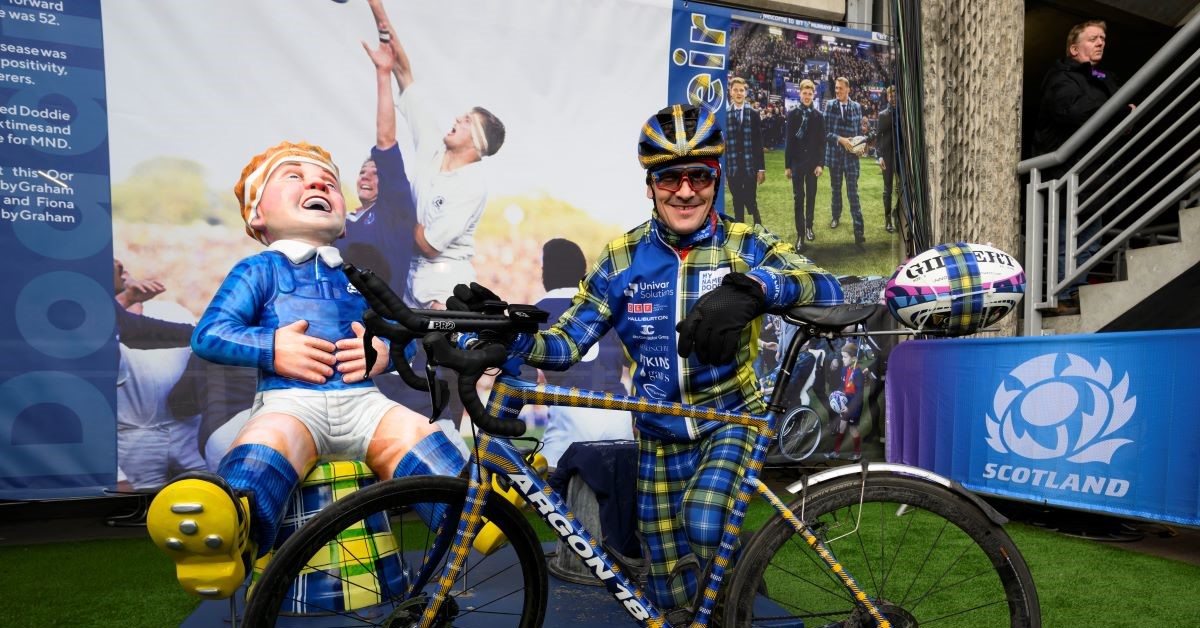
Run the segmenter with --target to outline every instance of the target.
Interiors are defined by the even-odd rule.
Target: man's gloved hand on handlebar
[[[455,286],[452,296],[447,299],[446,304],[448,310],[480,313],[485,314],[504,314],[508,304],[491,290],[473,281],[470,285],[460,284]],[[484,344],[497,343],[509,348],[517,332],[482,331],[458,334],[457,347],[465,349],[479,348]],[[506,375],[519,376],[520,367],[523,362],[520,358],[510,357],[500,368]]]
[[[447,310],[468,311],[490,314],[502,314],[507,304],[491,290],[475,282],[468,284],[457,284],[453,291],[453,295],[448,298],[446,302]]]
[[[483,313],[484,314],[503,314],[507,303],[489,289],[475,282],[468,284],[460,284],[456,285],[451,296],[447,299],[446,304],[448,310]],[[488,342],[496,342],[507,346],[511,345],[514,335],[510,333],[488,332],[481,332],[472,336]]]
[[[736,355],[741,332],[746,325],[766,311],[766,302],[763,283],[743,273],[730,273],[724,277],[722,284],[701,297],[688,313],[685,319],[677,325],[679,355],[686,358],[694,351],[700,363],[715,365],[731,363]]]

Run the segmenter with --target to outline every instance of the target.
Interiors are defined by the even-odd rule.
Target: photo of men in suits
[[[800,82],[801,104],[788,112],[785,141],[785,175],[792,183],[795,223],[797,235],[796,249],[803,249],[806,241],[810,242],[816,239],[813,226],[817,189],[817,181],[823,170],[825,154],[825,127],[823,115],[814,104],[815,84],[807,79]]]
[[[724,172],[732,198],[734,217],[737,221],[744,221],[748,212],[755,224],[762,224],[757,203],[757,186],[765,182],[765,171],[760,114],[747,101],[747,84],[744,78],[735,77],[730,80],[730,100],[725,127],[726,140]]]

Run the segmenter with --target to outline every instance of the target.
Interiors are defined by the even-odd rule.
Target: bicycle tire
[[[414,476],[377,483],[338,500],[293,535],[274,556],[248,597],[243,627],[254,628],[273,627],[285,604],[292,604],[287,595],[292,584],[318,552],[333,544],[341,555],[353,554],[361,545],[361,537],[341,541],[338,535],[354,524],[380,512],[387,517],[410,579],[421,568],[437,535],[410,512],[416,504],[445,504],[448,525],[457,521],[467,492],[467,480],[440,476]],[[459,627],[513,625],[532,628],[543,624],[547,600],[547,571],[542,548],[530,524],[515,506],[491,494],[482,514],[507,536],[507,546],[486,556],[471,550],[442,609],[443,617],[434,625]],[[324,617],[312,617],[320,626],[331,626],[329,614],[346,616],[348,626],[415,626],[422,606],[419,600],[403,600],[401,594],[369,608],[350,611],[328,608]],[[446,559],[446,551],[436,565],[437,570],[424,590],[431,596]],[[382,591],[373,567],[368,563],[364,569]],[[342,587],[361,587],[361,581],[345,578]],[[301,625],[294,616],[289,616],[287,625]]]
[[[1040,628],[1040,610],[1033,579],[1017,547],[1003,530],[967,499],[937,484],[911,477],[879,473],[867,475],[865,488],[858,477],[843,478],[811,490],[802,516],[864,592],[875,600],[894,627],[928,626]],[[867,627],[877,625],[853,600],[832,572],[788,522],[777,514],[754,535],[735,566],[722,626],[790,625],[788,619],[802,619],[807,626]],[[790,507],[797,518],[802,515],[799,497]],[[862,513],[861,523],[853,533],[858,514]]]
[[[819,415],[812,409],[806,406],[796,406],[788,411],[781,420],[777,439],[780,452],[788,459],[797,462],[805,461],[815,453],[820,444],[823,434],[823,424]]]

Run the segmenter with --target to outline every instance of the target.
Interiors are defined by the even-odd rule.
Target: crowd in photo
[[[835,97],[834,77],[845,77],[851,84],[850,98],[860,104],[870,129],[875,129],[880,111],[886,107],[883,91],[888,83],[894,61],[894,54],[889,47],[873,44],[867,49],[850,40],[827,42],[820,35],[745,23],[733,28],[730,38],[731,75],[746,78],[748,86],[747,100],[761,115],[764,147],[777,148],[783,147],[787,112],[796,105],[788,102],[788,85],[795,86],[804,80],[811,80],[816,86],[816,99],[821,104]]]

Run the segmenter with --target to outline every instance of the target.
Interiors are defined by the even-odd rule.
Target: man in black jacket
[[[877,162],[881,169],[883,177],[883,200],[885,220],[885,230],[890,233],[895,232],[894,217],[898,225],[898,207],[894,207],[892,203],[893,186],[898,164],[895,139],[895,86],[888,86],[886,91],[887,107],[879,113],[877,129]]]
[[[823,170],[825,154],[825,127],[823,115],[813,103],[815,84],[807,79],[800,83],[801,104],[787,114],[785,146],[785,176],[792,181],[795,223],[797,234],[797,249],[803,249],[805,239],[812,242],[815,238],[813,227],[817,180]]]
[[[1034,139],[1035,153],[1039,155],[1056,151],[1096,113],[1117,90],[1118,85],[1113,76],[1098,67],[1105,51],[1106,39],[1106,25],[1104,21],[1092,20],[1076,25],[1069,31],[1066,44],[1066,58],[1056,60],[1044,78]],[[1059,295],[1058,314],[1078,314],[1077,289],[1087,281],[1081,279]],[[1059,224],[1059,280],[1065,277],[1067,216],[1062,211]],[[1079,242],[1087,242],[1102,229],[1101,220],[1094,220],[1077,237]],[[1100,247],[1098,240],[1076,254],[1076,264],[1084,264]],[[1066,164],[1045,170],[1044,179],[1054,179],[1063,175],[1070,166]],[[1092,208],[1100,208],[1104,203],[1093,201]],[[1079,216],[1081,223],[1088,216]]]
[[[1106,39],[1106,24],[1098,19],[1073,26],[1067,37],[1066,58],[1056,60],[1044,78],[1034,140],[1035,151],[1038,155],[1055,151],[1094,114],[1098,111],[1119,88],[1112,75],[1097,68],[1104,54]],[[1057,176],[1047,171],[1047,177]]]

